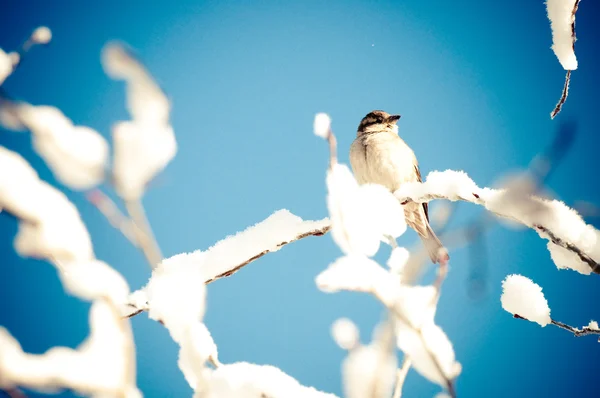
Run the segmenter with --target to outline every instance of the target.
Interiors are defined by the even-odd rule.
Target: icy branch
[[[443,172],[435,171],[430,173],[424,183],[407,183],[394,193],[403,203],[410,201],[422,203],[437,199],[456,201],[460,200],[480,205],[500,218],[521,224],[533,229],[543,238],[549,240],[548,247],[558,268],[570,268],[583,274],[600,273],[600,232],[590,225],[586,224],[576,211],[557,200],[549,200],[531,195],[518,189],[500,189],[480,188],[463,172],[448,170]]]

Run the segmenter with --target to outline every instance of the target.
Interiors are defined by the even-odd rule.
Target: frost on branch
[[[90,312],[90,336],[75,350],[63,347],[54,347],[42,355],[24,354],[19,344],[5,329],[0,327],[0,389],[9,389],[20,386],[44,392],[54,392],[58,389],[67,388],[83,395],[106,396],[141,397],[140,393],[135,386],[135,364],[132,360],[133,356],[125,353],[132,353],[133,348],[131,334],[127,321],[122,321],[107,302],[97,301],[92,306]]]
[[[546,0],[548,17],[551,23],[553,45],[552,49],[564,69],[567,71],[563,90],[559,101],[551,113],[551,118],[554,118],[560,111],[567,98],[570,83],[571,71],[577,69],[578,64],[574,49],[576,39],[575,26],[575,16],[579,4],[579,0]]]
[[[533,229],[543,238],[549,240],[548,248],[558,268],[569,268],[584,274],[600,273],[600,232],[583,220],[576,211],[557,200],[549,200],[531,195],[522,195],[510,189],[500,189],[480,188],[463,172],[448,170],[442,172],[437,171],[431,172],[423,183],[406,183],[394,194],[402,201],[428,202],[435,199],[459,200],[481,205],[498,217],[522,224]]]
[[[169,100],[144,67],[127,48],[113,42],[105,47],[102,54],[102,63],[107,74],[114,79],[125,80],[126,84],[127,108],[133,120],[117,123],[113,128],[114,154],[113,174],[115,186],[120,196],[129,201],[138,199],[142,196],[146,186],[158,172],[165,168],[175,155],[177,150],[177,145],[172,127],[169,122],[170,110]]]
[[[0,99],[0,111],[10,117],[4,121],[0,117],[0,125],[8,129],[19,130],[26,129],[30,130],[33,136],[33,146],[36,152],[43,158],[59,181],[73,189],[83,190],[88,189],[102,182],[108,157],[108,145],[105,139],[97,132],[89,127],[77,126],[58,109],[50,106],[35,106],[25,103],[17,103],[4,99]]]
[[[539,324],[543,327],[551,322],[550,313],[550,309],[540,286],[524,276],[514,274],[506,277],[502,284],[503,290],[501,301],[503,309],[512,314],[517,315],[531,321]]]

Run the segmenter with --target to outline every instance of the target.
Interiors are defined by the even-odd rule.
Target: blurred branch
[[[120,231],[135,247],[139,247],[139,245],[134,232],[135,226],[128,217],[121,213],[116,204],[106,195],[99,189],[97,188],[85,194],[86,199],[101,212],[112,226]]]
[[[393,395],[393,398],[401,398],[402,394],[402,388],[408,372],[411,366],[411,362],[410,358],[405,356],[403,363],[401,367],[397,372],[396,384]]]
[[[136,200],[132,201],[126,201],[125,204],[127,211],[136,228],[133,230],[140,247],[152,269],[155,269],[162,260],[162,255],[146,216],[143,206],[140,200]]]

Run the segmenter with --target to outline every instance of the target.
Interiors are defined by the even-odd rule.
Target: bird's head
[[[397,134],[398,132],[398,128],[397,123],[401,116],[399,115],[391,115],[386,112],[379,110],[374,110],[366,115],[361,121],[358,128],[357,133],[359,135],[366,133],[370,133],[386,131],[391,131]]]

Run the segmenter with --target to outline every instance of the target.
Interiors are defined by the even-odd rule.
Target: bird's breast
[[[392,192],[398,189],[402,183],[410,181],[416,181],[417,177],[415,169],[416,161],[413,151],[396,134],[374,134],[363,137],[358,137],[352,145],[350,157],[352,167],[358,182],[362,184],[367,183],[374,183],[382,185],[388,188]]]

